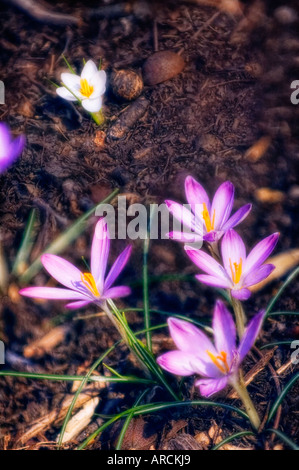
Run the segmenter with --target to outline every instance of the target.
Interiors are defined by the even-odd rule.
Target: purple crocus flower
[[[165,202],[169,210],[177,220],[178,220],[186,227],[192,231],[192,233],[186,233],[174,231],[169,233],[168,236],[176,241],[189,242],[200,242],[204,240],[210,243],[217,242],[226,231],[234,227],[244,220],[250,211],[252,206],[250,203],[243,206],[231,217],[230,216],[233,207],[234,199],[234,187],[232,183],[228,181],[220,185],[215,194],[211,203],[204,188],[192,177],[188,176],[185,181],[185,191],[187,200],[191,210],[171,200],[166,200]]]
[[[12,165],[14,161],[18,158],[22,151],[25,145],[25,136],[21,135],[14,139],[12,137],[10,129],[5,123],[0,123],[0,174],[4,172],[8,167]]]
[[[214,311],[213,322],[214,344],[210,340],[207,335],[189,322],[173,318],[168,319],[170,334],[174,342],[178,349],[173,351],[168,352],[158,357],[157,361],[160,366],[167,371],[180,376],[189,376],[194,374],[198,374],[205,378],[196,381],[194,385],[199,386],[200,391],[203,396],[208,397],[221,390],[229,384],[234,385],[238,379],[238,370],[243,360],[255,342],[262,325],[265,313],[264,311],[259,312],[250,322],[238,347],[236,344],[236,329],[234,321],[231,315],[225,306],[221,301],[217,301]]]
[[[131,246],[128,246],[118,257],[112,266],[108,274],[105,279],[105,273],[109,254],[110,242],[109,234],[107,224],[104,219],[100,219],[96,226],[91,249],[91,272],[82,273],[79,269],[61,257],[51,254],[46,254],[41,257],[42,264],[51,276],[67,288],[37,287],[29,287],[21,290],[20,294],[29,297],[48,299],[74,300],[65,306],[68,308],[81,308],[93,302],[103,307],[105,300],[122,297],[129,295],[131,291],[129,287],[123,286],[111,287],[125,266],[129,258],[131,251]]]
[[[250,297],[251,293],[248,287],[253,286],[269,276],[276,266],[270,264],[263,264],[276,246],[279,237],[279,233],[275,233],[264,239],[255,246],[250,253],[246,257],[246,249],[241,237],[231,228],[224,236],[221,243],[221,250],[223,262],[223,266],[209,255],[202,251],[186,247],[186,251],[191,260],[201,269],[208,274],[197,275],[196,278],[205,284],[221,288],[227,288],[231,290],[232,296],[240,300],[246,300]]]

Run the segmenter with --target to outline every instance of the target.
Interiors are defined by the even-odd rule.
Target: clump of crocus
[[[130,294],[130,288],[126,286],[111,287],[125,266],[129,258],[131,251],[131,246],[128,246],[118,257],[112,266],[107,276],[105,278],[110,246],[110,240],[106,220],[100,219],[96,226],[91,249],[91,264],[90,268],[91,272],[83,272],[66,260],[58,256],[51,254],[46,254],[41,257],[42,264],[49,273],[52,276],[66,288],[39,287],[38,286],[21,289],[20,294],[29,297],[48,299],[72,300],[73,302],[67,304],[66,308],[81,308],[93,302],[103,308],[105,308],[107,300],[126,296]]]
[[[191,210],[171,200],[166,200],[165,202],[169,210],[177,220],[178,220],[186,227],[191,230],[192,234],[176,231],[169,233],[169,237],[177,241],[187,242],[200,242],[204,240],[212,244],[216,242],[230,229],[237,225],[246,218],[251,209],[251,204],[247,204],[241,207],[235,214],[230,217],[232,211],[234,200],[234,187],[232,183],[228,181],[220,185],[215,194],[211,202],[204,188],[192,177],[188,176],[185,181],[185,191],[187,200]]]
[[[246,255],[246,249],[242,239],[232,228],[226,232],[221,243],[221,250],[223,266],[211,256],[202,251],[186,246],[186,251],[191,260],[201,269],[207,273],[195,276],[199,281],[211,286],[229,289],[233,298],[240,300],[246,300],[250,297],[251,293],[248,288],[260,282],[269,276],[276,266],[270,264],[263,264],[275,248],[279,237],[279,233],[275,233],[264,239],[256,245],[248,255]]]
[[[62,86],[57,88],[56,91],[59,96],[69,101],[79,101],[83,108],[93,115],[101,110],[103,102],[103,95],[106,89],[106,72],[103,70],[99,70],[92,60],[88,60],[85,65],[80,76],[79,76],[74,73],[62,73],[61,76]]]
[[[233,386],[239,394],[255,427],[259,426],[259,420],[245,387],[240,381],[239,371],[241,363],[254,344],[261,328],[265,314],[263,310],[253,318],[246,329],[242,339],[237,347],[236,340],[236,328],[233,318],[223,303],[219,300],[214,308],[213,323],[214,344],[206,334],[189,322],[173,318],[168,319],[170,334],[175,344],[178,349],[161,355],[157,360],[158,364],[167,371],[180,376],[187,376],[198,374],[203,377],[195,382],[203,396],[209,397],[223,389],[229,384]]]
[[[10,128],[4,123],[0,123],[0,173],[3,173],[7,168],[13,164],[16,159],[20,156],[24,148],[25,144],[25,136],[21,135],[14,139],[11,134]]]

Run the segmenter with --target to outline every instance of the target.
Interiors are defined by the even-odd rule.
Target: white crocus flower
[[[70,73],[62,73],[61,78],[63,86],[56,89],[57,94],[64,99],[71,101],[75,101],[79,100],[84,108],[91,113],[96,113],[101,109],[103,100],[102,97],[106,89],[106,74],[104,70],[98,70],[95,64],[91,59],[85,65],[80,76]]]

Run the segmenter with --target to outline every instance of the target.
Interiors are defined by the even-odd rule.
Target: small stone
[[[211,442],[211,440],[207,433],[205,432],[201,432],[195,435],[195,439],[200,445],[206,449],[208,448]]]
[[[101,149],[105,146],[106,133],[104,131],[98,130],[95,133],[94,142],[95,146]]]
[[[288,25],[293,23],[298,19],[296,11],[292,8],[287,6],[282,6],[277,8],[274,12],[274,16],[278,22],[284,25]]]
[[[112,90],[115,96],[124,100],[131,101],[139,97],[142,92],[143,88],[143,82],[141,77],[137,73],[132,70],[121,69],[114,72],[111,77],[111,84]]]
[[[166,50],[155,53],[146,60],[143,66],[143,76],[145,84],[151,86],[161,83],[174,77],[180,73],[184,69],[185,65],[184,59],[179,55],[171,51]]]
[[[298,200],[299,198],[299,185],[295,185],[291,187],[288,194],[289,198],[294,200]]]
[[[216,153],[222,150],[223,149],[223,145],[220,139],[216,136],[212,134],[204,134],[199,138],[198,145],[201,149],[208,153]]]

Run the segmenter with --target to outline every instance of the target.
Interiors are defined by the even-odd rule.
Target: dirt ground
[[[133,8],[116,17],[89,16],[90,9],[100,6],[111,6],[112,1],[101,2],[49,2],[51,11],[75,14],[80,20],[78,25],[52,25],[37,21],[6,3],[0,3],[1,79],[6,85],[6,104],[0,106],[0,120],[8,122],[15,133],[25,133],[28,141],[26,149],[18,163],[0,178],[0,238],[9,263],[13,263],[30,210],[34,207],[38,209],[40,227],[32,255],[32,260],[68,225],[117,187],[135,201],[147,203],[173,199],[184,202],[183,180],[190,173],[212,193],[225,180],[231,180],[236,188],[236,208],[250,201],[255,207],[239,229],[249,248],[262,238],[276,231],[282,233],[276,253],[298,247],[299,154],[298,139],[299,107],[290,102],[292,80],[299,79],[299,10],[297,2],[255,0],[242,3],[245,16],[235,16],[203,2],[182,1],[138,3],[143,8]],[[1,336],[10,354],[5,369],[63,374],[85,374],[95,359],[118,339],[107,318],[74,319],[78,314],[89,315],[97,312],[93,307],[68,317],[60,302],[37,302],[19,297],[14,286],[1,300],[0,309]],[[109,77],[114,69],[129,68],[141,73],[142,63],[157,49],[168,50],[181,54],[186,64],[182,73],[163,83],[144,88],[143,95],[150,102],[147,110],[120,140],[107,139],[103,146],[98,146],[95,126],[83,111],[58,97],[50,80],[58,83],[65,68],[61,53],[80,71],[83,58],[101,62]],[[21,445],[19,439],[35,420],[57,409],[71,386],[69,382],[36,381],[22,378],[2,377],[0,381],[0,448],[51,448],[61,427],[55,424]],[[171,445],[187,448],[194,443],[191,438],[213,427],[222,430],[222,437],[246,429],[243,420],[223,410],[193,408],[166,412],[134,420],[122,447],[129,449],[164,448]],[[150,284],[150,308],[186,314],[198,318],[209,318],[215,297],[213,290],[193,282],[174,281]],[[278,346],[271,361],[272,369],[266,366],[249,388],[262,415],[267,414],[267,406],[276,399],[279,387],[288,382],[296,367],[291,367],[274,382],[273,373],[290,359],[290,346]],[[149,275],[197,273],[184,254],[180,245],[170,241],[156,241],[150,246]],[[101,391],[97,413],[107,415],[123,410],[134,403],[139,392],[134,385],[111,385]],[[62,342],[48,354],[28,360],[23,357],[24,347],[42,336],[59,322],[68,326],[67,334]],[[271,317],[265,326],[265,333],[260,344],[299,338],[299,326],[295,316]],[[133,294],[119,305],[123,307],[141,307],[142,243],[136,240],[132,259],[122,278],[124,284],[136,281]],[[298,382],[286,397],[277,426],[295,442],[298,437]],[[124,347],[116,350],[106,362],[121,373],[142,373]],[[283,282],[278,279],[247,301],[246,308],[250,315],[264,307]],[[129,103],[117,100],[109,89],[105,97],[106,133]],[[88,249],[92,230],[88,230],[63,255],[78,265],[82,256],[89,257]],[[294,280],[276,305],[275,310],[298,310],[298,284]],[[118,429],[113,426],[89,447],[95,449],[110,449],[115,445]],[[240,447],[271,448],[279,442],[263,433],[259,440],[248,438],[238,442]],[[154,335],[155,354],[170,347],[166,329]],[[270,145],[255,161],[245,152],[262,138]],[[69,447],[74,447],[98,427],[100,418],[95,416],[90,425]],[[130,312],[127,319],[135,330],[143,327],[142,315]],[[183,385],[184,398],[199,398],[189,379]],[[291,7],[295,17],[286,22],[278,9],[281,5]],[[146,401],[169,400],[158,388],[154,388]],[[279,191],[264,201],[258,192],[261,187]],[[112,257],[125,246],[125,241],[114,241]],[[43,269],[34,281],[41,284],[49,279]],[[256,354],[245,362],[245,372],[255,364]],[[166,320],[157,314],[152,318],[153,324]],[[236,400],[221,397],[229,404],[239,404]],[[184,434],[191,436],[187,444],[181,441]],[[215,434],[207,448],[216,442]],[[119,3],[123,8],[128,2]]]

